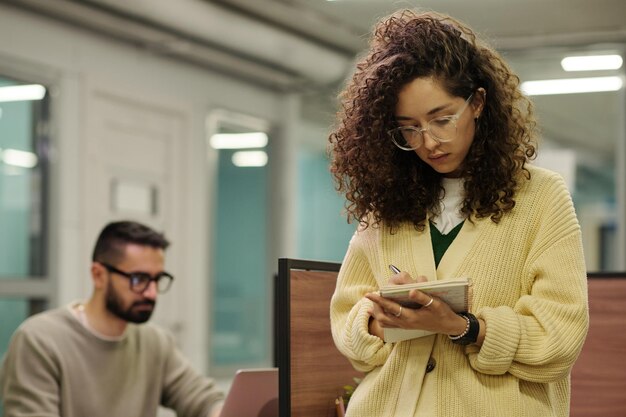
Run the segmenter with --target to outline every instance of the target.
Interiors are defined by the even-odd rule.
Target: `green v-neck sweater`
[[[442,234],[431,221],[429,224],[432,244],[433,248],[433,254],[436,268],[439,264],[443,256],[448,248],[452,243],[462,228],[463,222],[460,223],[451,230],[446,234]]]
[[[340,271],[330,307],[332,333],[336,346],[351,362],[355,368],[367,373],[349,401],[346,417],[419,417],[421,409],[435,409],[438,417],[513,417],[542,416],[565,417],[569,415],[570,389],[569,375],[583,345],[588,329],[588,312],[586,275],[580,229],[567,188],[560,175],[529,165],[531,179],[521,178],[514,209],[504,215],[498,225],[489,219],[467,219],[436,267],[429,226],[418,232],[411,223],[392,230],[385,225],[358,230],[351,240]],[[486,322],[486,335],[481,348],[475,345],[463,346],[452,344],[446,335],[433,335],[397,343],[388,343],[368,333],[370,301],[363,295],[377,290],[390,279],[389,263],[415,277],[423,275],[434,281],[463,276],[471,278],[473,295],[470,311]],[[433,374],[436,379],[436,394],[420,399],[422,383]],[[426,373],[426,366],[431,356],[437,364],[431,373]]]

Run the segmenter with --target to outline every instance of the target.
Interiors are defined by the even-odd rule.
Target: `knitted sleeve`
[[[378,286],[361,245],[363,237],[357,231],[352,239],[340,270],[335,291],[331,300],[330,312],[332,333],[334,341],[339,351],[348,358],[357,370],[367,372],[384,363],[390,354],[392,347],[390,343],[385,344],[379,337],[369,334],[368,329],[369,317],[368,311],[373,303],[364,297],[366,293],[376,291]]]
[[[550,191],[541,208],[543,217],[538,226],[538,231],[532,243],[524,270],[527,276],[522,278],[522,283],[528,283],[529,288],[522,289],[523,294],[513,308],[506,306],[481,309],[478,314],[487,323],[485,340],[481,348],[473,346],[468,348],[471,366],[478,371],[490,374],[503,374],[507,372],[523,380],[542,383],[556,381],[568,375],[582,348],[589,325],[586,276],[580,229],[569,194],[563,182],[558,180],[549,187]]]
[[[166,359],[163,386],[162,405],[175,410],[180,417],[208,417],[215,406],[221,406],[224,395],[216,386],[214,381],[196,372],[191,365],[175,345],[173,337],[169,334],[161,333],[165,345]]]

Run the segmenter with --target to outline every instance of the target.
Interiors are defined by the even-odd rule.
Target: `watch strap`
[[[453,343],[461,345],[468,345],[476,342],[477,341],[480,329],[480,324],[477,318],[473,314],[469,313],[459,313],[458,315],[464,318],[467,323],[466,328],[464,332],[458,335],[449,335],[449,338]]]

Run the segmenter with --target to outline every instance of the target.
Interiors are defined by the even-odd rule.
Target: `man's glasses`
[[[456,139],[457,131],[457,124],[458,120],[469,104],[474,94],[471,94],[466,100],[463,106],[453,115],[439,117],[432,119],[426,123],[425,127],[407,126],[401,126],[388,131],[394,144],[402,150],[410,151],[419,149],[424,143],[424,132],[427,132],[438,144],[452,141]]]
[[[130,283],[130,288],[133,292],[141,294],[147,289],[152,281],[156,282],[157,292],[160,293],[164,293],[168,291],[174,279],[172,275],[166,272],[161,272],[153,276],[144,272],[133,272],[129,273],[122,271],[111,265],[103,262],[98,262],[102,265],[111,273],[114,273],[122,276],[128,279]]]

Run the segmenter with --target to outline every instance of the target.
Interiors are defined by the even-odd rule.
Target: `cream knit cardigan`
[[[581,350],[588,328],[588,310],[586,276],[580,229],[569,194],[561,176],[546,170],[530,166],[531,179],[522,181],[515,198],[516,206],[497,225],[489,219],[466,221],[436,270],[428,226],[421,233],[411,225],[402,226],[392,234],[385,225],[357,231],[351,241],[339,274],[336,290],[331,300],[331,319],[333,338],[338,348],[352,363],[355,368],[368,373],[350,400],[347,415],[351,417],[414,417],[419,415],[416,407],[424,379],[431,375],[424,372],[430,356],[436,360],[436,398],[422,398],[426,402],[435,402],[438,417],[467,417],[569,416],[570,371]],[[471,277],[473,293],[471,311],[486,322],[486,335],[482,347],[453,345],[444,335],[434,335],[398,343],[387,343],[368,333],[368,309],[372,303],[363,296],[387,282],[390,276],[388,265],[392,263],[413,276],[426,275],[431,281],[463,276]]]

